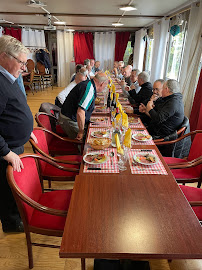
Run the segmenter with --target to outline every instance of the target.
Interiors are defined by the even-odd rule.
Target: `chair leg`
[[[48,187],[51,188],[51,182],[52,181],[48,180]]]
[[[201,181],[199,181],[197,187],[198,188],[202,187],[201,186]]]
[[[81,258],[81,270],[85,270],[85,258]]]
[[[30,232],[25,232],[26,236],[27,248],[28,252],[29,268],[30,269],[34,268],[33,267],[33,257],[32,246]]]

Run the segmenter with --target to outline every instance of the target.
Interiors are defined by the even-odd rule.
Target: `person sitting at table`
[[[89,80],[93,79],[94,75],[95,76],[93,72],[92,73],[92,68],[90,64],[89,63],[86,67],[86,68],[88,71],[88,75],[87,76]]]
[[[116,78],[120,80],[122,80],[124,77],[122,73],[124,68],[124,62],[123,61],[119,61],[118,63],[118,67],[115,63],[114,69],[114,73]]]
[[[94,74],[95,74],[95,69],[94,64],[95,66],[95,60],[94,59],[90,59],[91,72]]]
[[[162,95],[163,85],[165,82],[164,80],[160,79],[159,79],[155,81],[153,85],[153,95],[149,98],[143,101],[144,102],[140,104],[139,107],[140,116],[141,120],[145,126],[149,126],[148,125],[151,120],[150,116],[147,111],[146,109],[147,103],[151,100],[153,100],[154,104],[154,110],[157,111],[158,111],[158,107],[162,102]]]
[[[84,66],[81,64],[77,64],[79,65],[76,65],[75,69],[75,73],[72,74],[70,79],[70,83],[71,82],[75,80],[76,73],[80,72],[78,71]]]
[[[98,72],[91,81],[87,80],[80,83],[75,86],[69,94],[66,99],[61,109],[60,117],[59,118],[59,122],[61,126],[64,131],[70,138],[75,139],[82,140],[85,134],[85,129],[89,121],[95,106],[95,99],[97,95],[97,92],[101,92],[107,85],[108,81],[108,78],[106,74],[102,72]]]
[[[159,138],[163,138],[175,132],[179,127],[182,123],[184,119],[184,106],[182,98],[182,93],[181,95],[180,90],[179,83],[175,80],[171,79],[166,81],[163,85],[162,94],[162,101],[155,110],[154,107],[155,105],[153,100],[148,101],[146,108],[146,113],[150,116],[151,120],[148,126],[148,132],[152,135],[154,139]]]
[[[135,86],[133,86],[132,85],[131,90],[128,91],[129,95],[128,100],[129,98],[130,103],[134,106],[134,113],[139,113],[139,110],[138,110],[140,103],[143,103],[143,101],[151,97],[152,95],[152,85],[149,81],[150,77],[148,73],[144,71],[138,75],[138,83],[141,88],[139,92],[137,93],[136,94]]]
[[[132,66],[130,65],[129,65],[125,67],[123,71],[123,73],[124,79],[127,85],[130,86],[131,84],[131,79],[130,78],[132,70]]]
[[[95,61],[94,69],[95,73],[99,71],[100,71],[100,61]]]
[[[55,105],[56,105],[61,108],[66,98],[70,92],[76,85],[82,81],[83,81],[87,80],[88,72],[86,68],[82,67],[76,74],[75,80],[70,83],[64,90],[59,93],[55,100]]]
[[[138,81],[138,76],[140,73],[141,72],[137,69],[133,69],[130,76],[131,83],[130,86],[126,85],[126,83],[127,82],[123,81],[122,80],[120,84],[122,88],[122,92],[125,97],[128,97],[129,96],[129,92],[127,91],[131,90],[131,87],[136,87],[134,88],[137,94],[140,91],[141,87],[139,85],[137,79]]]

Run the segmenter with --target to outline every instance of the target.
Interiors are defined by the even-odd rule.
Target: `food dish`
[[[134,161],[140,164],[147,165],[154,165],[158,163],[158,161],[159,161],[157,156],[152,154],[146,153],[139,153],[135,155],[134,154],[133,159]]]
[[[86,163],[94,165],[103,164],[107,162],[109,158],[108,157],[106,154],[102,153],[90,152],[92,153],[89,153],[85,155],[84,155],[83,159],[85,163],[86,161]]]
[[[96,97],[95,102],[96,105],[100,103],[101,99],[102,98]]]
[[[109,131],[107,130],[103,131],[97,130],[99,131],[95,131],[91,133],[91,136],[97,138],[104,138],[109,137]]]
[[[109,147],[111,143],[111,139],[107,138],[93,138],[88,141],[90,142],[88,142],[93,149],[99,150]]]
[[[131,125],[134,124],[139,124],[140,122],[139,123],[139,118],[129,117],[128,118],[129,125],[130,123]]]
[[[103,117],[99,117],[97,118],[92,118],[91,117],[90,122],[94,123],[101,122],[105,121],[105,118]]]
[[[132,137],[134,140],[141,141],[141,142],[144,141],[148,141],[152,140],[152,136],[150,135],[149,135],[142,133],[136,133],[138,134],[133,134]]]

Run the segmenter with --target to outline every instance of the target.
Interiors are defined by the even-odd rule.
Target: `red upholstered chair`
[[[58,135],[52,131],[52,121],[57,121],[57,119],[53,116],[46,113],[37,113],[35,116],[36,122],[38,123],[39,127],[46,129],[46,134],[49,151],[50,154],[54,156],[54,155],[58,155],[79,154],[78,145],[82,146],[81,148],[83,148],[83,143],[82,141],[75,140],[65,137],[65,138]]]
[[[29,269],[33,268],[33,262],[32,245],[38,246],[55,247],[60,247],[46,244],[32,243],[30,233],[35,233],[45,235],[56,236],[61,237],[63,233],[67,213],[71,198],[72,190],[63,190],[53,191],[45,193],[41,185],[41,177],[40,172],[38,169],[38,160],[43,160],[43,162],[49,163],[59,169],[59,166],[52,161],[44,157],[33,154],[24,154],[20,156],[24,166],[21,172],[13,171],[13,167],[9,164],[7,171],[7,178],[18,206],[24,226],[26,237],[28,251],[29,265]]]
[[[202,180],[202,162],[201,164],[202,156],[202,130],[198,130],[189,133],[173,141],[165,142],[161,142],[158,144],[166,144],[164,143],[170,144],[174,142],[176,142],[183,139],[188,136],[195,135],[194,139],[191,146],[189,154],[187,158],[188,159],[183,159],[168,157],[164,157],[165,160],[172,172],[177,181],[184,184],[187,183],[194,182],[198,182],[198,187],[200,187]]]
[[[38,141],[37,145],[31,138],[29,141],[31,143],[33,150],[36,154],[40,154],[53,161],[57,163],[57,164],[66,168],[66,171],[62,171],[47,163],[42,162],[44,161],[40,161],[39,160],[41,177],[45,180],[49,180],[49,189],[51,186],[50,181],[73,181],[75,180],[75,176],[78,174],[80,165],[82,158],[80,155],[69,155],[53,157],[49,155],[49,151],[47,141],[46,134],[45,136],[46,130],[42,128],[37,127],[39,128],[34,128],[33,132],[36,137]]]
[[[202,189],[188,186],[180,185],[180,187],[185,196],[189,202],[193,209],[193,210],[201,223],[202,221]]]

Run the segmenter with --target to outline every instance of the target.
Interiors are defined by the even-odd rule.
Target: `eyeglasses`
[[[157,88],[153,88],[153,91],[157,90],[155,91],[160,91],[162,89]]]
[[[13,57],[21,66],[21,67],[26,66],[27,66],[28,63],[26,62],[24,62],[20,60],[16,57],[13,55],[9,53],[6,53],[9,55]]]

